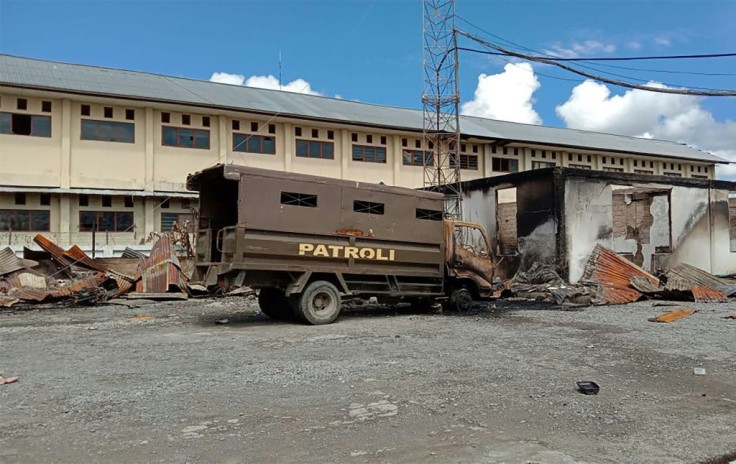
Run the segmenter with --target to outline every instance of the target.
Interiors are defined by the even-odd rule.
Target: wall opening
[[[496,209],[497,235],[496,239],[497,243],[497,253],[499,256],[508,255],[516,255],[518,251],[517,218],[517,188],[505,188],[496,191]]]

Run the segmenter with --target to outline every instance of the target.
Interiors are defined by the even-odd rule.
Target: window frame
[[[304,158],[315,159],[334,160],[334,142],[328,141],[315,140],[303,139],[296,139],[294,148],[295,150],[295,157]],[[319,156],[312,156],[312,153],[310,153],[311,146],[316,143],[319,144],[320,148]],[[306,151],[307,155],[299,155],[299,144],[301,143],[306,144],[307,149]],[[324,146],[330,146],[330,152],[329,156],[324,156]]]
[[[48,115],[41,115],[26,113],[17,113],[2,111],[0,114],[0,119],[7,117],[8,119],[9,117],[7,126],[9,130],[8,132],[2,130],[3,125],[0,121],[0,134],[38,137],[51,138],[53,134],[52,120],[52,116]],[[27,134],[13,132],[13,121],[14,117],[29,117],[30,132]],[[40,134],[33,130],[36,126],[35,121],[38,119],[44,119],[48,120],[48,134]]]
[[[83,226],[82,215],[85,214],[94,214],[96,221],[96,228],[95,232],[133,233],[135,229],[135,215],[134,211],[112,211],[90,210],[80,210],[78,213],[78,232],[92,232],[95,227],[93,226],[88,228]],[[106,230],[100,229],[101,222],[99,218],[104,215],[108,215],[112,214],[114,218],[114,230]],[[119,216],[121,215],[130,216],[131,220],[130,219],[131,226],[126,229],[118,230]]]
[[[367,201],[354,199],[353,204],[353,212],[361,214],[384,215],[385,213],[385,203]]]
[[[387,164],[387,158],[388,152],[386,148],[387,147],[371,145],[356,144],[352,144],[351,151],[351,160],[357,162],[365,162],[381,164]],[[366,153],[367,149],[374,150],[373,155],[373,159],[366,159]],[[378,151],[382,151],[383,155],[383,160],[378,160]],[[356,158],[356,149],[360,149],[360,158]]]
[[[135,123],[129,122],[115,121],[86,118],[82,118],[80,124],[80,140],[86,141],[101,142],[126,143],[135,144]],[[100,125],[110,125],[114,128],[115,140],[99,138],[100,130]],[[124,126],[132,126],[132,140],[119,140],[119,133],[118,129]],[[85,138],[85,123],[94,123],[95,125],[98,138]]]
[[[280,204],[286,206],[317,208],[319,207],[318,199],[318,195],[298,192],[294,192],[280,191]]]
[[[459,157],[459,163],[460,169],[464,170],[468,170],[479,171],[479,156],[474,154],[465,154],[461,153]],[[451,167],[455,167],[457,160],[457,153],[450,153],[449,162]],[[471,166],[471,159],[474,159],[474,163],[475,167]]]
[[[184,148],[206,150],[211,150],[211,134],[209,129],[201,129],[189,127],[172,126],[168,125],[161,125],[161,147]],[[180,144],[180,130],[192,131],[193,134],[191,146]],[[165,138],[164,134],[167,129],[172,129],[176,131],[176,135],[175,139],[177,144],[175,145],[165,143]],[[196,146],[196,132],[203,132],[207,134],[207,147],[202,147]]]
[[[236,152],[253,153],[257,154],[276,155],[276,137],[271,135],[265,135],[235,132],[234,131],[232,141],[232,151]],[[264,151],[264,139],[272,139],[273,143],[273,152]],[[253,151],[249,149],[250,147],[249,143],[251,139],[255,139],[259,140],[259,151]],[[236,146],[236,137],[241,136],[246,137],[245,138],[242,143],[242,149],[238,146]]]
[[[509,172],[507,173],[519,172],[518,165],[519,164],[517,159],[510,158],[496,157],[491,157],[491,164],[492,172]],[[508,169],[503,169],[504,164],[508,164]],[[512,169],[512,164],[515,164],[516,170]]]
[[[427,166],[434,166],[434,154],[430,151],[426,150],[414,149],[403,149],[402,152],[402,166],[414,166],[421,167],[425,166],[425,160]],[[412,162],[407,162],[407,154],[409,159]],[[416,163],[418,158],[422,163]]]
[[[12,231],[21,232],[50,232],[50,210],[18,209],[0,209],[0,232],[8,232]],[[28,229],[13,229],[11,226],[11,214],[20,214],[23,213],[27,213]],[[34,215],[39,214],[45,216],[46,229],[39,228],[41,229],[34,228]]]

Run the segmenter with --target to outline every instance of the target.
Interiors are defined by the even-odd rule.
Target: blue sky
[[[217,71],[246,77],[278,75],[278,59],[281,52],[284,83],[303,78],[313,90],[325,95],[396,106],[420,107],[422,76],[421,1],[174,1],[0,1],[0,51],[9,54],[207,79]],[[611,1],[457,1],[457,16],[500,37],[535,50],[582,56],[621,56],[663,54],[687,54],[736,51],[736,1]],[[459,58],[462,102],[473,100],[480,74],[502,76],[488,81],[489,93],[478,97],[495,100],[479,104],[492,117],[613,132],[673,138],[736,158],[736,98],[709,98],[684,101],[651,99],[635,93],[620,101],[600,94],[604,87],[584,87],[562,117],[557,108],[569,101],[581,78],[547,66],[515,66],[504,75],[505,62],[497,58],[462,52]],[[718,60],[669,62],[626,62],[613,65],[681,72],[719,72],[730,76],[709,76],[600,68],[635,78],[691,86],[736,89],[736,58]],[[672,126],[693,111],[699,114],[690,118],[691,130],[679,133]],[[631,125],[621,113],[646,113],[646,119]],[[706,132],[724,141],[710,146],[696,134]],[[485,36],[489,36],[460,19],[456,27]],[[520,116],[506,114],[507,108],[527,105]],[[611,87],[612,95],[623,95],[624,89]],[[550,78],[539,73],[577,81],[573,82]],[[476,47],[469,41],[461,40],[461,45]],[[591,118],[587,108],[598,112]]]

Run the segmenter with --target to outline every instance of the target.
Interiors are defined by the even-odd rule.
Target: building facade
[[[64,246],[75,243],[89,249],[95,229],[95,246],[110,254],[130,245],[145,246],[154,233],[190,219],[196,207],[196,194],[185,190],[186,175],[218,163],[231,163],[345,179],[410,187],[423,186],[423,164],[434,162],[422,136],[422,111],[365,104],[351,101],[178,78],[166,76],[0,55],[0,245],[29,246],[35,233],[42,232]],[[561,167],[703,179],[714,179],[715,165],[726,160],[678,143],[506,122],[462,116],[462,142],[453,161],[460,164],[463,181],[549,167]]]

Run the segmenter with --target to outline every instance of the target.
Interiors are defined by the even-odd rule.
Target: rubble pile
[[[125,295],[129,298],[186,298],[190,295],[189,279],[183,271],[172,241],[168,235],[162,235],[154,245],[149,257],[142,255],[136,257],[139,261],[136,274],[132,276],[113,270],[88,256],[82,249],[75,245],[66,251],[40,233],[33,240],[43,251],[24,250],[24,258],[18,258],[10,247],[0,249],[0,307],[9,307],[18,303],[63,302],[73,304],[96,304]]]

